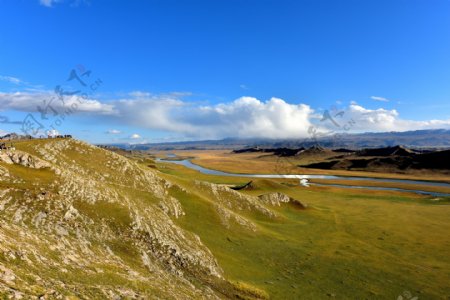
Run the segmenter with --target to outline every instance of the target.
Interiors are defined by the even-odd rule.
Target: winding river
[[[287,175],[279,174],[247,174],[231,173],[210,169],[208,169],[192,163],[190,159],[180,160],[175,160],[159,159],[158,157],[157,161],[172,163],[185,166],[185,167],[196,170],[204,174],[210,175],[257,178],[271,178],[275,179],[280,178],[295,179],[299,179],[305,186],[309,185],[324,186],[330,186],[354,189],[366,189],[388,191],[393,191],[410,192],[423,195],[429,195],[439,197],[450,197],[449,193],[436,192],[413,189],[407,189],[391,187],[363,186],[347,185],[337,184],[311,183],[307,180],[313,179],[336,180],[361,181],[388,183],[394,183],[409,184],[439,187],[450,188],[450,184],[442,182],[399,179],[372,178],[366,177],[343,176],[331,175],[327,175],[285,174]],[[175,157],[175,155],[168,155],[168,157]]]

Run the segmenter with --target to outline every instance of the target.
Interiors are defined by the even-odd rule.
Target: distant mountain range
[[[338,148],[357,149],[366,148],[389,147],[397,145],[403,145],[409,148],[415,148],[424,149],[428,148],[445,149],[450,148],[450,130],[442,129],[435,130],[423,130],[400,132],[367,133],[353,134],[341,134],[338,136],[332,136],[315,139],[310,138],[304,139],[270,139],[256,138],[250,139],[232,138],[228,138],[220,140],[211,140],[180,142],[158,143],[140,144],[134,145],[122,143],[109,145],[127,149],[146,150],[165,150],[226,149],[239,149],[252,147],[271,148],[291,148],[310,147],[316,145],[327,148],[338,149]]]
[[[376,171],[387,172],[405,172],[417,170],[427,170],[442,171],[448,174],[450,170],[450,150],[442,150],[430,151],[432,150],[421,151],[409,149],[402,146],[393,146],[395,147],[373,148],[368,148],[352,152],[348,152],[342,155],[331,157],[324,157],[322,161],[305,165],[303,167],[323,169],[344,170],[356,170],[378,172]],[[306,150],[295,155],[302,155],[308,150]],[[321,153],[325,153],[330,150],[323,149]],[[342,151],[333,151],[337,153]]]

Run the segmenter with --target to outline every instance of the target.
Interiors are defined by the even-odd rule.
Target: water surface
[[[203,167],[192,163],[190,159],[176,161],[172,160],[156,159],[160,161],[177,164],[196,170],[204,174],[211,175],[241,177],[243,177],[277,179],[281,178],[302,180],[304,186],[304,180],[315,179],[336,180],[361,181],[365,181],[385,183],[395,183],[419,185],[450,188],[450,184],[442,182],[401,179],[374,178],[366,177],[345,176],[331,175],[301,174],[246,174],[232,173],[209,169]],[[317,186],[330,186],[355,189],[365,189],[389,191],[411,192],[416,194],[429,195],[440,197],[445,197],[450,196],[450,193],[433,192],[414,189],[408,189],[389,187],[362,186],[334,184],[316,183],[308,183]],[[173,153],[170,157],[174,157]]]

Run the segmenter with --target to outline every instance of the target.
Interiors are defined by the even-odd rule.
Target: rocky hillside
[[[266,298],[266,293],[243,283],[229,282],[217,260],[196,234],[181,227],[178,222],[186,213],[177,196],[190,194],[185,188],[160,177],[158,171],[147,168],[117,154],[79,141],[67,139],[17,141],[15,150],[1,150],[0,157],[0,295],[9,298],[63,299],[90,298],[130,299],[149,298],[179,299],[220,298]],[[196,191],[214,202],[215,211],[220,218],[223,227],[238,226],[249,232],[258,231],[257,226],[239,212],[253,211],[265,218],[275,218],[276,214],[266,202],[256,197],[243,195],[226,187],[198,181],[195,185]]]

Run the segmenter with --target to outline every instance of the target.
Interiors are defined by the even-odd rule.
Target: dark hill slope
[[[438,151],[426,153],[417,153],[402,147],[387,147],[389,148],[367,149],[360,151],[355,155],[335,157],[334,159],[305,165],[302,167],[323,169],[346,170],[386,171],[393,171],[398,170],[402,171],[411,170],[433,170],[450,171],[450,150]],[[361,157],[368,157],[366,158],[359,158]]]

